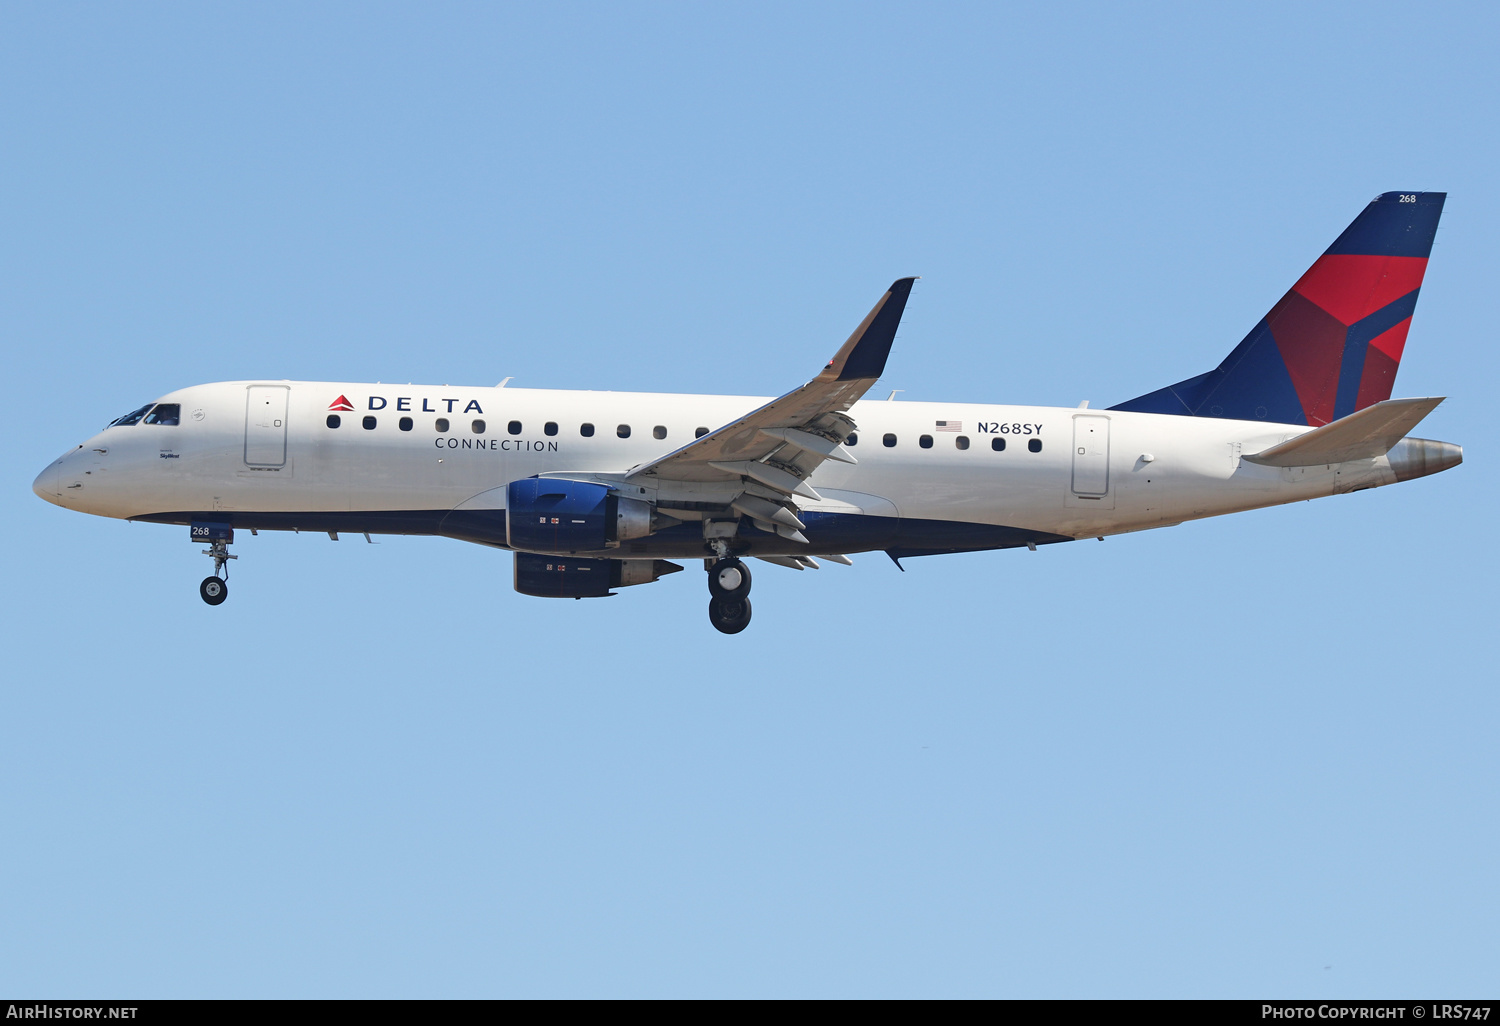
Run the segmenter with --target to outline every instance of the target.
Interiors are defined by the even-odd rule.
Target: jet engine
[[[663,527],[678,523],[676,519],[656,514],[649,502],[611,494],[608,487],[595,483],[545,478],[530,478],[512,482],[507,489],[506,529],[508,546],[518,551],[566,553],[602,550],[628,540],[644,537]]]
[[[516,552],[514,556],[514,586],[516,591],[529,596],[575,598],[602,597],[612,594],[610,589],[654,582],[661,577],[682,570],[680,565],[664,560],[581,559]]]

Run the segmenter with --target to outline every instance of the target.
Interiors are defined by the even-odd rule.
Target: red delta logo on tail
[[[1293,383],[1308,424],[1318,426],[1390,398],[1428,257],[1328,252],[1313,265],[1266,318]],[[1308,308],[1293,312],[1300,299]]]
[[[332,402],[328,408],[331,411],[348,411],[352,412],[354,408],[347,398],[341,394],[337,399]]]
[[[1113,407],[1118,410],[1255,420],[1319,427],[1390,398],[1446,194],[1390,192],[1376,197],[1216,369]]]

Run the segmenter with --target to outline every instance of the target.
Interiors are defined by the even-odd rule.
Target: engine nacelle
[[[650,503],[640,500],[626,497],[616,496],[611,499],[613,506],[613,522],[614,530],[611,540],[618,542],[645,537],[664,526],[668,526],[680,522],[673,518],[664,517],[656,513]]]
[[[517,552],[514,556],[514,586],[516,591],[530,596],[574,598],[603,597],[612,593],[610,589],[654,582],[663,576],[683,570],[681,566],[665,560],[649,560],[582,559]]]
[[[559,479],[530,478],[512,482],[507,489],[507,542],[515,550],[538,552],[567,553],[600,550],[623,541],[644,537],[667,522],[678,523],[675,519],[656,516],[650,503],[642,500],[612,495],[605,485]]]

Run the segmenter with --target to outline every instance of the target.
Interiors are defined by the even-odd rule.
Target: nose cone
[[[1389,451],[1388,456],[1392,470],[1400,481],[1431,475],[1461,464],[1463,456],[1461,446],[1451,443],[1415,438],[1404,438]]]
[[[48,465],[35,479],[33,483],[33,490],[40,497],[55,504],[60,504],[61,490],[61,458]]]

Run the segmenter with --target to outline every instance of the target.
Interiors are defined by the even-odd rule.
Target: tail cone
[[[1460,464],[1463,459],[1462,447],[1452,443],[1416,438],[1404,438],[1388,451],[1387,455],[1392,469],[1399,482],[1439,473]]]

